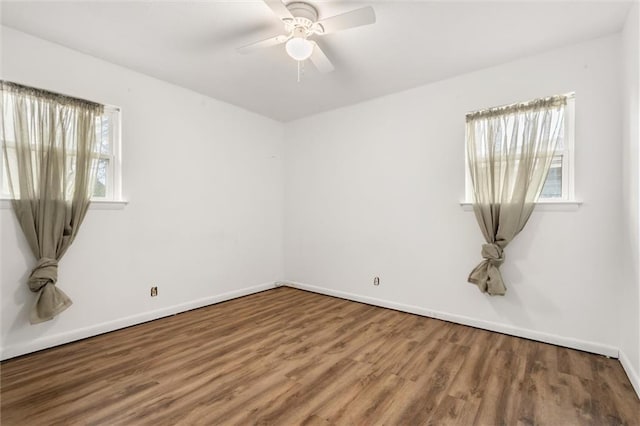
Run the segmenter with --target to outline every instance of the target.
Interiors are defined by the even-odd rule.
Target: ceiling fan
[[[236,49],[240,53],[250,53],[256,50],[286,43],[285,48],[289,56],[300,63],[308,58],[320,72],[326,73],[334,70],[334,66],[324,53],[316,41],[308,38],[315,36],[320,36],[351,28],[375,23],[376,19],[374,9],[370,6],[361,8],[338,15],[319,20],[319,15],[317,9],[309,3],[296,1],[286,4],[279,0],[263,0],[283,23],[286,34],[280,35],[250,44]]]

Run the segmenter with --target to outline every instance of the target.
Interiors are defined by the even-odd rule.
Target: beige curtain
[[[523,228],[531,215],[544,184],[559,139],[563,137],[566,96],[556,96],[534,101],[470,113],[466,118],[467,154],[474,199],[473,206],[474,212],[486,242],[482,247],[481,255],[484,259],[469,275],[468,281],[477,285],[481,291],[493,295],[504,295],[506,290],[499,268],[504,261],[504,249]]]
[[[4,176],[12,193],[14,211],[30,247],[37,261],[28,279],[29,288],[38,295],[30,316],[31,324],[50,320],[73,304],[68,296],[56,286],[58,263],[75,238],[88,208],[97,168],[96,122],[104,109],[101,105],[7,82],[0,80],[0,89],[2,93],[0,132],[2,140],[5,171]]]

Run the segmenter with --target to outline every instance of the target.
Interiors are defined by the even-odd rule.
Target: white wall
[[[122,210],[90,210],[78,238],[61,262],[59,285],[74,299],[74,305],[52,322],[30,326],[26,315],[34,298],[24,284],[33,260],[10,209],[0,209],[0,341],[5,358],[261,289],[282,278],[312,286],[316,290],[425,313],[613,355],[620,346],[636,371],[640,371],[638,356],[638,63],[636,13],[621,36],[612,36],[550,52],[283,125],[232,106],[7,28],[2,28],[2,78],[123,107],[123,154],[124,196],[130,203]],[[570,91],[576,91],[576,194],[585,203],[576,211],[537,211],[519,237],[508,248],[503,273],[509,287],[506,297],[488,297],[466,282],[467,273],[480,261],[481,235],[472,212],[462,210],[459,203],[464,194],[464,114],[471,110]],[[620,85],[621,44],[624,48],[625,77]],[[148,293],[151,284],[159,286],[160,295],[152,300]],[[371,286],[374,275],[382,277],[380,287]],[[633,238],[619,242],[631,226]]]
[[[283,125],[241,109],[7,28],[2,28],[2,78],[123,107],[123,168],[124,196],[130,203],[122,210],[90,210],[76,240],[60,263],[59,284],[75,303],[55,320],[35,326],[29,325],[27,313],[35,298],[26,287],[26,278],[34,261],[10,208],[0,209],[1,241],[1,320],[0,335],[4,358],[190,308],[235,295],[270,287],[282,277]],[[151,284],[159,286],[159,296],[153,299],[148,295]]]
[[[618,307],[622,275],[620,236],[626,231],[621,224],[621,140],[620,37],[616,35],[553,51],[297,121],[285,127],[285,277],[324,292],[425,313],[617,356],[619,341]],[[585,203],[576,211],[534,212],[526,228],[506,250],[506,264],[501,268],[509,290],[505,297],[489,297],[465,281],[470,271],[481,260],[480,251],[483,239],[472,212],[463,210],[458,203],[464,196],[464,118],[467,111],[571,91],[576,91],[576,194]],[[372,286],[373,276],[381,277],[380,287]]]
[[[640,220],[639,210],[640,196],[639,176],[640,172],[639,164],[640,126],[639,119],[640,75],[639,38],[640,7],[636,3],[630,12],[622,34],[623,56],[622,78],[623,84],[623,152],[622,159],[623,181],[623,208],[626,239],[623,246],[623,253],[628,256],[629,278],[623,281],[624,285],[621,291],[621,308],[620,313],[621,337],[620,342],[621,360],[639,395],[640,395],[640,250],[639,246]]]

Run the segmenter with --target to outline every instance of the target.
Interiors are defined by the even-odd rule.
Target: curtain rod
[[[107,105],[81,98],[49,90],[26,85],[6,80],[0,79],[0,89],[4,89],[6,87],[20,91],[26,92],[33,95],[43,96],[49,98],[74,103],[82,104],[95,107],[115,109],[119,111],[121,109],[115,106]]]
[[[524,102],[521,102],[495,107],[470,112],[466,114],[466,121],[468,122],[476,119],[497,116],[518,111],[526,111],[538,108],[562,105],[565,105],[568,99],[573,99],[576,93],[572,92],[561,95],[556,95],[544,98],[540,98]]]

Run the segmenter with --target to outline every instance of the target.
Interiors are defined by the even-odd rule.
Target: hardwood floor
[[[308,425],[336,424],[439,425],[579,425],[640,424],[640,403],[617,360],[445,322],[283,287],[159,320],[3,362],[1,366],[1,425],[89,424],[98,425],[247,424]]]

